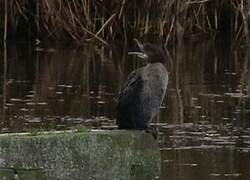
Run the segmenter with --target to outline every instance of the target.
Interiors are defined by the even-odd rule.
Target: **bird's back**
[[[119,101],[117,108],[118,112],[117,117],[117,123],[119,128],[134,129],[147,129],[151,121],[159,111],[160,106],[165,95],[168,79],[168,74],[166,69],[163,64],[159,63],[154,63],[138,69],[132,72],[129,76],[127,81],[124,86],[121,90],[120,94]]]

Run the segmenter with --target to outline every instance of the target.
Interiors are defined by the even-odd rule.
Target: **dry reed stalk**
[[[248,39],[249,34],[248,27],[248,20],[246,14],[245,16],[244,6],[244,2],[245,1],[241,0],[240,11],[242,14],[243,28],[244,33],[247,39],[248,42],[249,37]]]
[[[177,20],[183,28],[185,35],[196,33],[204,33],[213,35],[216,32],[220,30],[223,25],[223,12],[224,4],[227,4],[231,14],[225,15],[231,18],[230,26],[232,27],[234,39],[248,39],[249,33],[248,27],[250,22],[248,17],[250,6],[248,0],[234,0],[230,1],[224,0],[155,0],[129,1],[124,0],[116,1],[86,0],[55,0],[51,1],[47,0],[34,1],[26,0],[8,0],[9,6],[12,7],[8,12],[10,29],[16,29],[24,21],[28,21],[29,24],[34,24],[37,29],[38,36],[42,37],[46,34],[48,38],[65,40],[70,39],[81,42],[90,37],[106,43],[106,39],[122,39],[126,41],[133,36],[143,36],[151,32],[159,34],[160,37],[164,37],[165,44],[175,40],[177,34],[172,32],[176,27]],[[35,3],[36,10],[29,9],[33,7],[28,4]],[[111,23],[115,20],[115,26]],[[30,13],[35,12],[35,14]]]
[[[145,24],[144,33],[147,34],[149,30],[149,12],[147,12],[146,17]]]
[[[4,3],[4,44],[6,42],[7,38],[7,33],[8,29],[7,28],[8,14],[8,2],[7,4],[8,0],[5,0]]]
[[[175,19],[173,16],[172,20],[169,32],[166,37],[165,44],[164,46],[167,47],[168,42],[170,38],[170,36],[173,31]]]
[[[212,0],[201,0],[199,1],[189,1],[188,4],[199,4],[206,3]]]
[[[82,0],[81,3],[82,1],[83,10],[84,11],[82,11],[86,19],[87,27],[88,27],[92,24],[91,22],[90,11],[90,7],[89,9],[90,5],[88,4],[91,4],[86,1],[88,0]]]
[[[123,0],[122,3],[121,8],[119,14],[118,19],[121,19],[121,17],[123,13],[125,7],[126,1],[127,0]]]
[[[113,14],[112,14],[109,18],[103,25],[96,34],[98,36],[100,33],[101,32],[104,30],[102,29],[106,29],[105,28],[111,21],[112,20],[113,20],[116,15],[115,13]]]
[[[36,3],[36,16],[35,17],[36,21],[35,19],[36,23],[37,33],[36,31],[37,35],[36,36],[38,37],[40,33],[40,22],[39,24],[40,14],[39,1],[37,0]]]

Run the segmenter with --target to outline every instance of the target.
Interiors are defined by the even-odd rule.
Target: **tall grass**
[[[153,34],[159,36],[165,44],[176,41],[178,38],[182,38],[189,35],[200,34],[210,35],[222,34],[233,40],[240,40],[244,39],[248,40],[249,32],[249,20],[250,2],[247,0],[156,0],[136,0],[132,1],[124,0],[118,0],[114,1],[110,0],[39,0],[8,0],[8,13],[9,17],[8,22],[9,36],[20,33],[22,34],[26,32],[30,36],[41,39],[66,40],[73,40],[77,42],[96,40],[106,45],[113,40],[121,40],[126,41],[133,37],[141,37],[147,34]]]

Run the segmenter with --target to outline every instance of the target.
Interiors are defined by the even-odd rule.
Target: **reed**
[[[233,40],[248,40],[249,32],[249,20],[250,2],[247,0],[169,0],[134,0],[136,1],[120,0],[113,1],[111,0],[58,0],[8,0],[8,27],[10,34],[23,33],[27,32],[30,36],[41,39],[62,40],[79,42],[95,40],[107,45],[114,40],[122,40],[126,42],[129,38],[136,37],[142,37],[146,35],[151,34],[158,36],[162,39],[164,43],[174,42],[178,39],[189,35],[198,34],[203,34],[211,36],[223,34]]]

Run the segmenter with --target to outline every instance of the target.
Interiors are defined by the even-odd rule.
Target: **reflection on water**
[[[2,131],[22,131],[28,128],[46,128],[63,129],[72,125],[86,123],[87,125],[96,126],[102,122],[106,123],[113,119],[114,105],[114,94],[120,82],[121,74],[114,65],[112,61],[109,57],[103,57],[104,51],[100,52],[92,48],[87,47],[77,50],[70,48],[53,48],[36,51],[27,47],[17,46],[12,46],[8,48],[8,55],[6,93],[7,103],[1,109],[1,115],[5,114],[5,117],[1,117],[2,123]]]
[[[170,82],[160,116],[151,125],[158,127],[160,131],[159,143],[161,147],[162,157],[162,180],[201,180],[234,179],[247,180],[250,176],[248,169],[250,165],[250,99],[249,95],[250,83],[250,74],[249,53],[247,49],[240,48],[236,50],[219,43],[215,45],[209,42],[189,42],[184,45],[170,51],[172,58],[172,65],[168,67],[170,71]],[[93,128],[115,129],[115,97],[122,82],[132,70],[145,63],[132,57],[122,56],[126,50],[119,52],[86,45],[79,49],[68,47],[50,47],[36,48],[21,44],[7,47],[7,62],[4,61],[4,53],[0,51],[0,102],[0,120],[1,132],[19,132],[34,129],[65,129],[75,126],[83,125]]]

